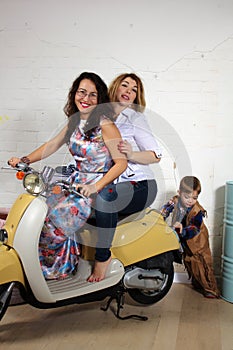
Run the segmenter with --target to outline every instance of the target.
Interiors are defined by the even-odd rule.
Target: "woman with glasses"
[[[68,124],[53,138],[26,156],[19,158],[14,157],[10,159],[9,164],[14,167],[20,160],[29,164],[45,158],[51,155],[59,149],[62,145],[66,143],[76,163],[76,169],[71,178],[72,181],[84,196],[89,197],[95,197],[95,203],[96,221],[98,236],[94,267],[93,273],[88,280],[91,282],[95,281],[99,281],[103,279],[107,268],[111,260],[110,246],[113,238],[114,230],[110,227],[115,227],[117,218],[115,210],[111,209],[111,205],[112,197],[115,191],[115,187],[112,183],[127,168],[127,161],[125,156],[119,151],[117,146],[121,140],[121,136],[119,131],[113,121],[113,112],[110,107],[107,86],[97,74],[90,72],[84,72],[74,81],[70,89],[64,111],[68,118]],[[54,276],[56,271],[48,270],[47,278]],[[46,268],[44,273],[46,277]],[[97,199],[101,197],[100,201]]]

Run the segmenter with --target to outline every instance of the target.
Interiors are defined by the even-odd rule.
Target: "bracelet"
[[[23,157],[19,159],[24,163],[28,165],[30,164],[30,161],[28,157],[27,156],[23,156]]]

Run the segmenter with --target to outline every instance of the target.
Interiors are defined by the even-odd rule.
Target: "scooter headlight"
[[[23,184],[26,191],[33,195],[37,195],[44,191],[45,189],[45,185],[43,181],[41,176],[37,173],[30,173],[26,175],[25,176],[23,180]]]
[[[0,245],[5,244],[7,243],[8,239],[8,235],[6,230],[4,229],[0,229]]]

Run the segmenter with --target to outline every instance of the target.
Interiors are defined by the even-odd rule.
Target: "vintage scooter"
[[[96,283],[87,282],[87,278],[90,276],[94,262],[94,249],[92,243],[92,225],[85,225],[78,234],[82,239],[82,252],[80,256],[76,273],[70,274],[67,278],[59,280],[46,280],[43,275],[39,261],[38,248],[39,239],[48,209],[46,198],[52,187],[59,184],[63,189],[78,196],[81,195],[65,180],[61,179],[53,181],[55,172],[53,168],[45,166],[43,171],[39,172],[23,163],[19,163],[16,168],[18,178],[22,178],[24,188],[26,191],[17,198],[9,212],[4,226],[0,231],[0,321],[4,315],[9,305],[13,289],[17,287],[24,301],[37,308],[53,308],[76,303],[80,304],[103,300],[109,296],[107,304],[103,310],[107,310],[112,300],[116,300],[117,309],[115,314],[119,319],[138,318],[146,321],[147,317],[136,315],[120,316],[120,311],[123,307],[125,293],[129,294],[133,300],[141,304],[152,304],[161,300],[168,292],[172,286],[174,274],[173,262],[181,263],[180,245],[178,236],[164,221],[163,217],[156,210],[148,208],[141,212],[120,219],[115,234],[111,250],[112,259],[107,271],[105,279]]]

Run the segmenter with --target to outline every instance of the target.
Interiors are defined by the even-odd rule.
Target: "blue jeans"
[[[117,224],[118,215],[127,215],[138,212],[151,205],[155,200],[157,193],[157,184],[155,180],[142,180],[144,181],[132,182],[129,181],[116,184],[111,184],[107,186],[96,195],[95,209],[96,223],[98,235],[95,259],[102,262],[107,260],[111,256],[110,249]]]

